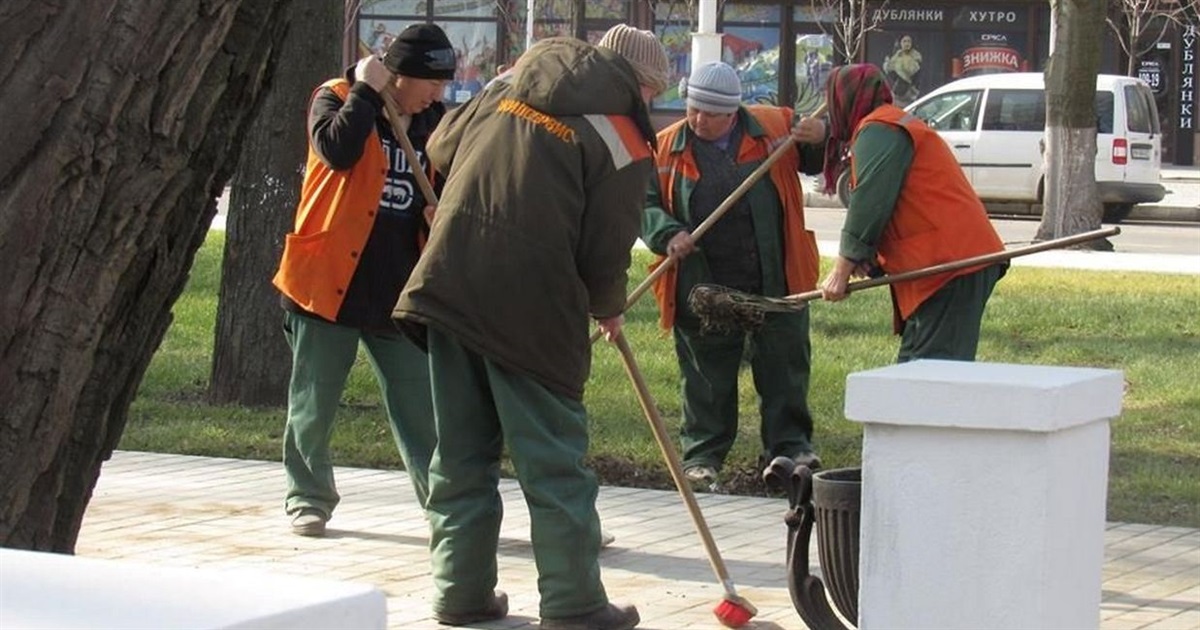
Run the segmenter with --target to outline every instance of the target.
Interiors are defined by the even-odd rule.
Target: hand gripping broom
[[[786,140],[770,153],[768,157],[746,177],[707,218],[691,232],[692,240],[698,240],[764,176],[776,162],[795,146],[795,139],[789,134]],[[676,264],[678,258],[670,255],[644,279],[627,297],[622,313],[627,312],[657,280]],[[822,116],[828,106],[824,102],[815,110],[805,118],[816,118]],[[598,328],[590,337],[593,344],[603,333]]]

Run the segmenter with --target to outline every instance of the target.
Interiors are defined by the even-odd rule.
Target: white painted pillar
[[[692,54],[691,58],[692,68],[711,61],[721,61],[722,56],[721,43],[721,34],[716,32],[717,10],[717,0],[699,0],[698,15],[698,30],[692,34]]]
[[[860,630],[916,628],[1098,628],[1103,562],[1110,419],[1120,414],[1124,375],[1116,370],[924,360],[851,374],[847,380],[845,416],[863,423],[863,502],[860,567],[859,626]]]

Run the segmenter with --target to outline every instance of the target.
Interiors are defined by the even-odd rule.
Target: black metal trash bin
[[[820,564],[829,595],[840,613],[849,621],[856,624],[859,587],[859,537],[861,518],[861,468],[850,468],[818,472],[813,477],[812,501],[814,506]]]
[[[814,473],[805,466],[796,466],[785,458],[776,458],[764,473],[768,480],[783,484],[788,493],[790,508],[785,518],[788,528],[787,552],[788,586],[794,607],[811,630],[846,630],[845,624],[835,615],[826,598],[826,591],[843,617],[856,625],[859,584],[859,537],[861,518],[861,468],[842,468]],[[817,530],[819,561],[824,580],[809,573],[808,549],[814,525]]]

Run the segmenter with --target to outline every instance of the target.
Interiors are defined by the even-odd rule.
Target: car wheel
[[[848,165],[839,176],[836,185],[836,192],[839,200],[843,208],[848,208],[849,203],[850,185],[850,175]]]
[[[1133,208],[1133,204],[1104,204],[1103,215],[1103,222],[1115,224],[1120,223],[1126,219],[1131,213]]]

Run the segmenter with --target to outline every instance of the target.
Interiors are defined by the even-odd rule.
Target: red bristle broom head
[[[721,624],[730,628],[740,628],[747,624],[751,618],[757,614],[757,609],[744,598],[733,596],[728,596],[715,607],[713,612]]]

